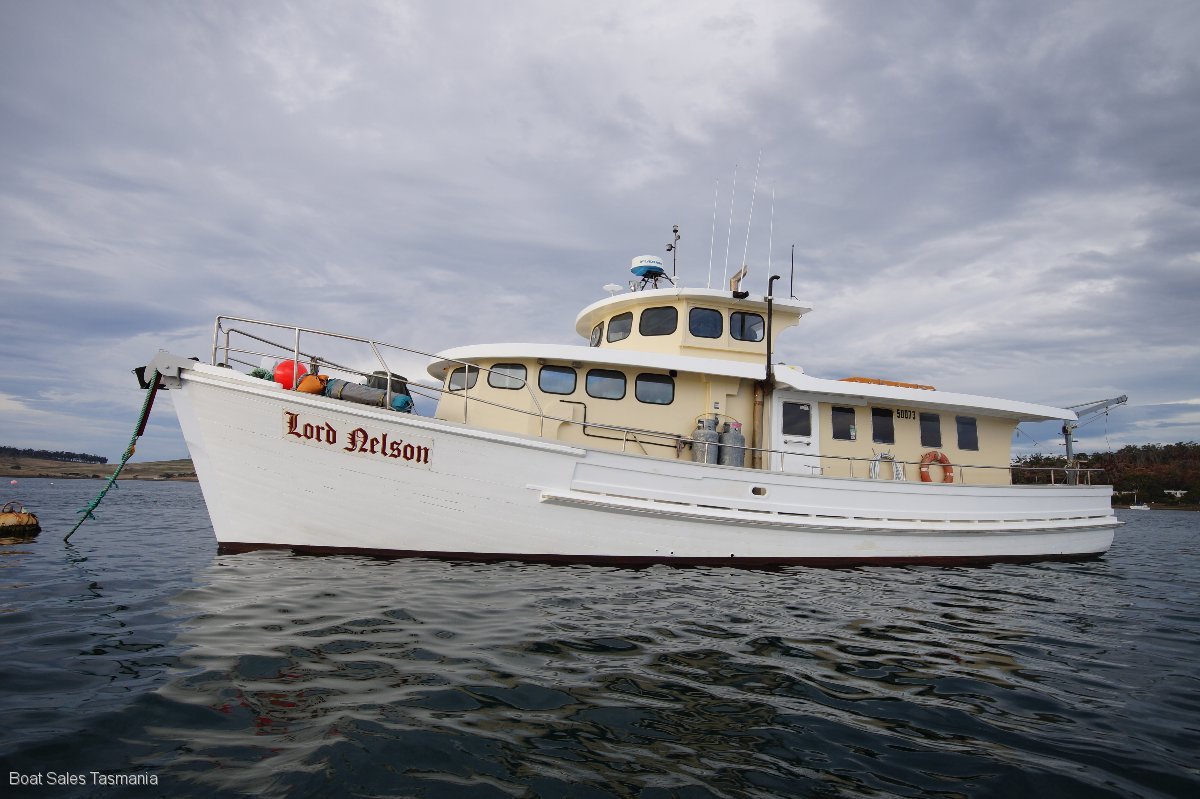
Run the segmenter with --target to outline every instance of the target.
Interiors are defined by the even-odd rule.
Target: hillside
[[[1164,445],[1127,446],[1113,452],[1101,452],[1080,455],[1080,467],[1104,470],[1096,481],[1112,484],[1116,493],[1132,495],[1135,490],[1140,500],[1163,505],[1193,505],[1200,500],[1200,444],[1189,442]],[[1063,456],[1033,455],[1015,459],[1015,466],[1063,467]],[[1046,480],[1045,474],[1018,472],[1014,474],[1017,482],[1037,482]],[[1187,492],[1182,498],[1166,494],[1170,490]]]
[[[86,478],[97,479],[108,479],[116,468],[116,464],[102,464],[4,455],[0,455],[0,476],[6,479],[42,477],[66,479]],[[120,479],[163,480],[196,480],[194,467],[190,459],[147,462],[130,461],[121,473]]]

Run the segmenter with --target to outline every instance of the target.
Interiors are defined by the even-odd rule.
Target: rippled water
[[[32,543],[0,545],[0,643],[7,661],[0,682],[0,777],[77,773],[87,784],[25,789],[38,796],[776,797],[781,796],[1200,796],[1200,512],[1128,512],[1112,553],[1097,562],[972,568],[869,568],[849,570],[629,569],[296,556],[273,552],[218,556],[199,490],[195,484],[123,483],[67,546],[60,538],[101,484],[91,481],[26,480],[14,491],[41,515],[45,531]],[[97,786],[91,773],[154,776],[158,786]]]

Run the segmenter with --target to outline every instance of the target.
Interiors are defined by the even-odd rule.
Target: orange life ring
[[[930,466],[934,463],[940,464],[943,470],[943,483],[953,483],[954,479],[953,467],[949,458],[943,453],[935,450],[926,453],[921,459],[920,474],[921,481],[926,482],[933,482],[930,473]]]

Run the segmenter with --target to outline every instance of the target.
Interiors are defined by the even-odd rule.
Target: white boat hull
[[[971,486],[810,477],[593,450],[500,433],[288,391],[226,369],[192,363],[168,383],[220,546],[225,552],[264,548],[403,556],[586,562],[752,565],[1018,561],[1093,558],[1109,550],[1117,524],[1107,486]]]

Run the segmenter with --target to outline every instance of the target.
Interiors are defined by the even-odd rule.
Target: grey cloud
[[[684,15],[631,2],[570,10],[550,1],[503,9],[489,3],[412,6],[390,3],[260,5],[54,2],[4,5],[0,17],[0,286],[16,304],[3,321],[0,351],[21,369],[20,386],[3,389],[43,409],[55,401],[29,386],[70,389],[61,364],[72,364],[72,381],[103,387],[94,415],[117,431],[133,397],[124,387],[134,350],[164,342],[203,354],[213,315],[224,312],[369,333],[426,349],[490,340],[572,341],[575,311],[624,278],[632,255],[661,252],[673,223],[682,226],[680,272],[692,286],[723,270],[733,164],[739,164],[731,259],[740,262],[755,161],[763,153],[749,255],[753,290],[765,289],[767,248],[786,277],[788,247],[797,244],[797,292],[818,309],[784,340],[783,356],[818,374],[880,373],[973,392],[1060,403],[1111,390],[1167,401],[1200,397],[1192,307],[1198,298],[1199,156],[1191,141],[1200,113],[1199,11],[1194,3],[761,3],[737,10],[701,3]],[[183,454],[168,419],[158,420],[147,457]],[[1197,437],[1174,416],[1130,429],[1130,435]],[[76,448],[85,433],[72,422],[38,445]],[[774,239],[768,240],[771,190],[775,191]],[[106,455],[124,446],[114,432]],[[712,189],[719,178],[716,231]]]

